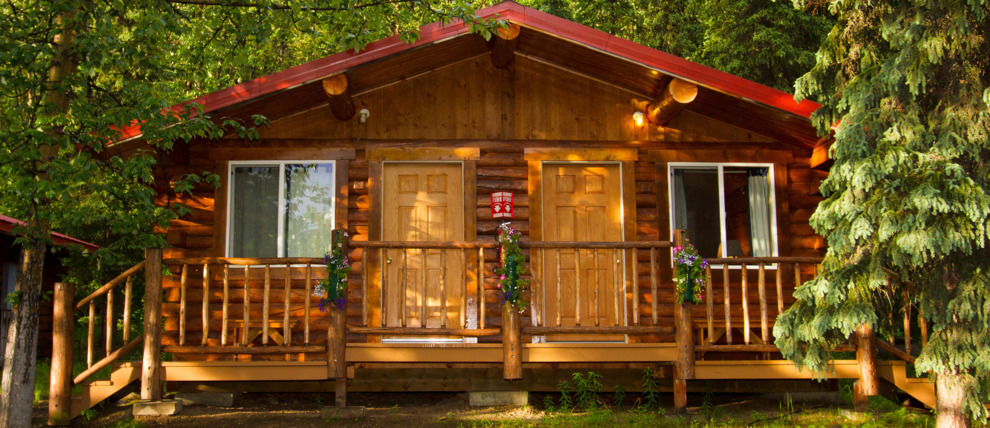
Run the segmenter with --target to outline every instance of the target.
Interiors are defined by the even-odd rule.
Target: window
[[[776,228],[773,187],[771,183],[774,167],[770,164],[704,164],[670,163],[669,167],[670,177],[671,229],[687,229],[689,239],[704,258],[727,257],[768,257],[776,255]]]
[[[229,257],[318,257],[324,255],[330,242],[330,234],[334,224],[334,205],[335,197],[333,161],[260,161],[256,162],[232,162],[230,166],[228,232],[228,246],[227,253]]]

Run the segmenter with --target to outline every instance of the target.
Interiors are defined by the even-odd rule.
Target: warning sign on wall
[[[506,218],[511,219],[513,210],[513,194],[510,192],[493,192],[491,195],[491,204],[492,218],[495,219]]]

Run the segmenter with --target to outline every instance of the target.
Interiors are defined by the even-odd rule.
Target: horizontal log
[[[400,249],[404,248],[411,249],[466,249],[489,248],[497,248],[498,244],[494,242],[472,241],[449,241],[445,242],[423,241],[352,241],[349,245],[353,248],[377,248]]]
[[[546,326],[542,327],[521,327],[522,334],[542,335],[553,334],[672,334],[676,330],[672,327],[656,326],[601,326],[597,327],[587,326]]]
[[[520,248],[536,248],[587,249],[613,249],[636,248],[668,248],[672,245],[670,241],[638,241],[616,242],[585,242],[563,241],[543,241],[537,242],[524,240],[519,242]]]
[[[465,336],[469,337],[494,336],[501,334],[501,329],[497,328],[473,329],[441,328],[390,327],[358,327],[348,326],[347,331],[351,334],[386,335],[414,335],[437,336]]]
[[[774,345],[747,345],[744,344],[740,345],[698,345],[693,348],[697,352],[756,352],[763,353],[770,352],[774,353],[779,352],[779,348]]]
[[[739,265],[745,264],[755,266],[761,263],[767,264],[780,263],[812,263],[816,264],[821,262],[823,258],[817,257],[748,257],[742,258],[712,258],[708,259],[709,264],[720,264]]]
[[[218,265],[237,265],[241,266],[250,265],[278,265],[283,266],[287,264],[296,265],[303,264],[301,265],[309,264],[320,265],[324,262],[324,258],[304,258],[300,257],[284,258],[234,258],[212,257],[189,257],[187,258],[167,258],[163,260],[164,264],[171,266],[181,265],[185,264],[192,265],[201,265],[205,264]]]
[[[257,346],[246,347],[240,346],[162,346],[162,352],[177,354],[286,354],[293,353],[326,352],[326,346]]]

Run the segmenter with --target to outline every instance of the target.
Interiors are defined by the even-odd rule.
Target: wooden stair
[[[120,362],[112,365],[112,371],[109,379],[95,379],[90,381],[84,382],[80,385],[82,389],[81,394],[72,396],[71,405],[71,418],[76,418],[84,411],[89,409],[95,406],[115,393],[121,390],[139,378],[141,374],[141,366],[140,362]]]
[[[908,378],[906,374],[906,362],[902,361],[890,361],[886,364],[878,364],[877,368],[879,376],[924,404],[928,407],[934,409],[936,404],[936,396],[934,384],[929,380],[925,378]]]

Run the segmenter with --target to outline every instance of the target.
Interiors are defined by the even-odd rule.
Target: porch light
[[[644,112],[640,111],[637,111],[633,113],[632,117],[637,126],[643,126],[645,120],[645,116]]]

